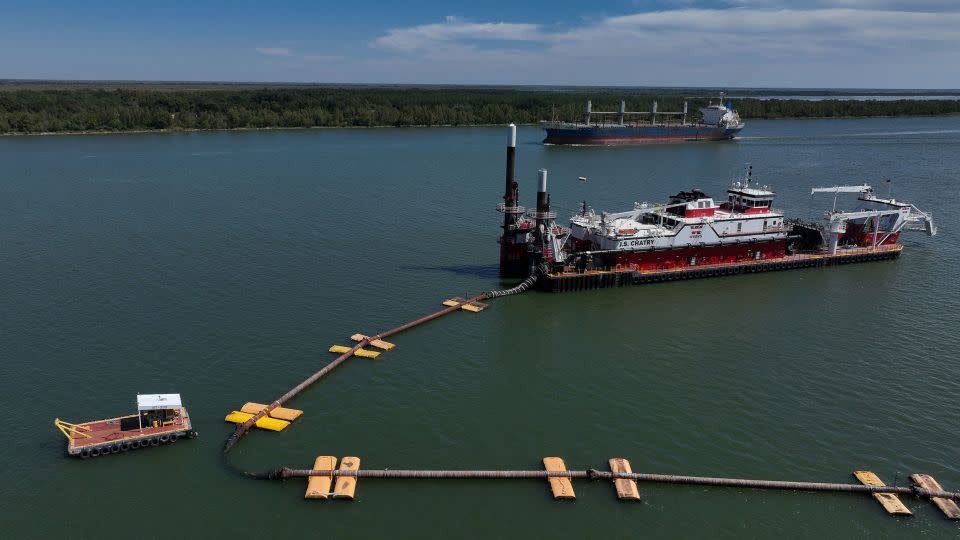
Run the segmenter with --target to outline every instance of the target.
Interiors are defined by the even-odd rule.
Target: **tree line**
[[[708,104],[708,98],[689,99],[679,94],[651,94],[636,90],[612,89],[580,90],[357,87],[279,87],[195,90],[135,88],[100,89],[90,88],[45,89],[17,89],[0,91],[0,133],[22,133],[108,131],[387,126],[488,125],[509,123],[529,124],[548,119],[575,120],[582,118],[585,101],[591,98],[595,110],[616,111],[620,99],[626,99],[628,110],[649,110],[650,103],[657,99],[659,111],[680,111],[684,100],[688,100],[692,118],[696,118],[696,108]],[[840,95],[835,99],[812,101],[792,99],[736,99],[734,106],[743,118],[865,117],[870,116],[938,115],[960,114],[960,100],[917,100],[867,101],[845,100]]]

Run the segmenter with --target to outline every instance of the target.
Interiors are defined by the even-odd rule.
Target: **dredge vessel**
[[[933,237],[937,232],[932,215],[907,202],[877,196],[869,185],[814,188],[811,193],[834,193],[834,205],[821,224],[788,218],[773,206],[775,191],[752,180],[752,166],[745,177],[732,183],[720,201],[697,189],[678,193],[662,204],[635,203],[632,209],[617,213],[595,212],[584,203],[566,226],[557,224],[547,189],[547,170],[540,169],[536,208],[529,211],[518,205],[518,185],[515,180],[515,126],[511,125],[508,142],[506,183],[504,201],[496,207],[504,215],[500,243],[500,270],[503,277],[525,277],[541,270],[540,288],[553,291],[619,286],[664,281],[889,259],[899,256],[903,248],[899,242],[901,231],[922,231]],[[836,196],[842,193],[857,194],[858,210],[838,212]]]
[[[668,112],[658,111],[658,104],[654,100],[650,111],[627,111],[625,101],[621,101],[617,112],[604,111],[592,111],[592,101],[587,101],[582,123],[554,121],[544,121],[540,124],[546,132],[543,144],[602,145],[629,144],[659,142],[727,140],[735,137],[745,125],[730,103],[723,105],[724,95],[720,94],[720,102],[699,108],[702,118],[697,122],[687,122],[688,105],[685,101],[681,112]],[[606,121],[614,115],[616,120]]]

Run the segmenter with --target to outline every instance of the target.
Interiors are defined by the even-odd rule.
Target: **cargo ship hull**
[[[682,126],[645,126],[641,127],[619,126],[545,127],[546,135],[543,144],[574,145],[607,145],[691,141],[713,141],[734,139],[744,126],[733,127],[700,125],[684,125]]]

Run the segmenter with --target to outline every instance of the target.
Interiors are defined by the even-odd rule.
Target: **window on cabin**
[[[738,223],[737,226],[737,231],[738,233],[742,231],[742,223]]]

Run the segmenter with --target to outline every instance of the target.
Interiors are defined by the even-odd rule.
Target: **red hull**
[[[695,246],[665,250],[624,252],[610,255],[606,262],[611,266],[634,267],[644,271],[657,270],[666,270],[691,266],[733,263],[752,260],[769,260],[783,258],[786,254],[786,240],[779,241],[719,246]]]

